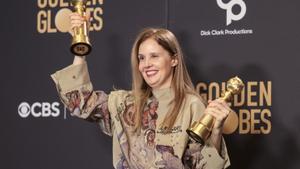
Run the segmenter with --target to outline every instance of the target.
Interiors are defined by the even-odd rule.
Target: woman
[[[183,58],[183,54],[176,38],[171,32],[165,29],[159,29],[149,28],[142,31],[137,37],[132,49],[131,59],[132,71],[132,91],[121,90],[113,91],[108,95],[101,91],[93,91],[92,85],[90,81],[87,66],[84,57],[75,56],[73,64],[59,71],[52,75],[62,101],[69,109],[73,115],[86,120],[98,123],[104,133],[113,137],[113,164],[115,168],[147,169],[150,168],[164,168],[169,169],[194,168],[199,169],[204,168],[211,169],[225,168],[230,165],[225,143],[222,137],[222,129],[226,118],[231,109],[225,102],[219,99],[209,102],[207,108],[195,90],[188,74]],[[191,140],[187,135],[186,130],[194,121],[198,120],[203,113],[208,113],[216,118],[211,137],[204,146]],[[85,19],[76,14],[71,14],[72,27],[81,25]],[[70,93],[76,93],[80,100],[76,99],[76,103],[69,97]]]

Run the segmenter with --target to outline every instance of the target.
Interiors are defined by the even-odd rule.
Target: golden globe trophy
[[[71,47],[71,51],[74,55],[81,56],[88,55],[91,51],[92,48],[89,40],[88,33],[88,24],[86,20],[81,26],[75,27],[74,27],[73,31],[74,33],[72,42]],[[73,5],[74,9],[74,11],[83,17],[85,17],[86,1],[87,0],[71,0],[71,4]]]
[[[198,122],[194,122],[190,128],[186,130],[189,136],[196,141],[202,144],[204,144],[209,137],[211,133],[214,123],[215,120],[213,116],[208,114],[204,114],[200,119]],[[244,84],[241,79],[236,76],[237,77],[232,78],[227,81],[227,86],[226,84],[227,90],[225,91],[223,91],[220,98],[226,101],[226,102],[230,102],[232,100],[233,96],[233,95],[241,93],[242,90],[244,86]]]

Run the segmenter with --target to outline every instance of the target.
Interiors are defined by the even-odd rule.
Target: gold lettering
[[[239,112],[239,133],[241,134],[245,134],[249,133],[250,129],[250,112],[248,110],[244,109],[240,109]]]
[[[260,120],[255,119],[255,115],[259,113],[260,113],[260,109],[251,109],[251,134],[260,134],[260,130],[256,129],[255,130],[256,124],[259,124]]]
[[[99,22],[94,23],[93,22],[93,27],[96,31],[100,31],[103,27],[103,19],[100,17],[103,13],[103,11],[101,7],[97,8],[95,8],[94,11],[94,19]],[[98,23],[98,25],[96,24]]]
[[[39,8],[45,8],[47,5],[47,0],[38,0],[37,3]]]
[[[47,15],[46,11],[42,10],[38,12],[37,17],[37,31],[40,33],[45,33],[47,30]]]
[[[240,94],[234,96],[233,102],[234,106],[240,106],[244,105],[249,106],[265,106],[263,105],[271,106],[272,104],[272,84],[270,80],[266,83],[262,81],[251,81],[246,83],[246,87],[242,90]],[[220,83],[214,82],[210,83],[206,83],[200,82],[202,83],[198,83],[196,87],[196,91],[202,95],[203,97],[211,100],[219,97],[221,91],[223,92],[226,86],[225,82]],[[98,17],[103,13],[102,9],[98,9],[94,11],[94,15],[97,16],[97,20],[98,20],[102,17]],[[207,96],[204,94],[207,93]]]
[[[221,92],[224,92],[226,88],[227,90],[226,85],[226,84],[227,83],[223,82],[221,84]]]
[[[260,90],[259,105],[262,106],[264,105],[264,99],[265,101],[267,106],[271,106],[272,104],[271,100],[272,96],[272,84],[269,80],[267,83],[267,90],[266,87],[263,82],[260,82]]]
[[[199,93],[201,97],[205,99],[205,100],[209,99],[207,97],[207,87],[206,83],[201,82],[197,84],[196,89],[197,93]]]
[[[51,12],[49,9],[47,12],[48,15],[47,22],[48,20],[47,25],[47,32],[50,33],[54,33],[58,31],[56,29],[51,27]]]
[[[219,97],[220,95],[220,88],[218,83],[214,82],[212,82],[209,86],[208,100],[212,100]],[[213,93],[215,93],[214,97],[213,94]]]
[[[248,82],[247,89],[248,96],[247,99],[247,105],[250,106],[257,106],[257,102],[251,100],[254,99],[251,97],[257,96],[257,92],[255,91],[253,91],[252,87],[255,86],[257,86],[257,82],[255,81],[251,82]]]
[[[270,118],[271,116],[271,111],[268,109],[260,109],[260,107],[265,106],[272,106],[272,81],[263,82],[265,81],[249,81],[239,95],[235,95],[232,103],[235,107],[240,106],[245,106],[249,107],[252,106],[252,109],[240,109],[239,112],[238,122],[239,128],[239,134],[268,134],[271,132],[272,126]],[[196,90],[201,96],[207,100],[212,100],[219,97],[222,90],[223,92],[226,85],[225,82],[219,83],[215,82],[207,83],[202,82],[197,84]]]
[[[57,5],[58,7],[58,0],[48,0],[49,2],[49,6],[52,8],[56,7]]]
[[[64,0],[60,0],[59,6],[62,7],[68,7],[69,3],[68,5],[68,2],[64,2]]]
[[[269,109],[263,109],[263,111],[261,113],[261,121],[265,123],[266,125],[265,129],[262,125],[261,128],[261,130],[263,134],[269,134],[271,132],[272,124],[271,126],[271,121],[268,119],[266,118],[268,117],[270,118],[271,117],[271,113]]]

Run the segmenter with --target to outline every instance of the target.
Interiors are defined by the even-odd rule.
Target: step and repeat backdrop
[[[300,20],[299,1],[267,0],[153,0],[149,1],[139,0],[124,1],[120,0],[88,0],[87,11],[91,16],[90,37],[93,49],[87,59],[94,88],[108,92],[114,89],[131,89],[130,53],[133,42],[138,32],[145,27],[161,27],[170,29],[178,38],[185,54],[185,60],[197,91],[206,99],[213,99],[219,96],[229,78],[238,75],[245,83],[245,87],[241,94],[233,99],[232,106],[235,111],[230,131],[224,135],[230,156],[232,169],[300,169],[300,113],[299,109],[300,87]],[[70,116],[60,101],[50,74],[72,63],[73,56],[70,52],[71,37],[66,29],[68,24],[64,16],[66,10],[72,8],[68,0],[35,0],[33,1],[3,1],[1,12],[1,67],[1,110],[0,168],[7,169],[109,169],[113,168],[111,138],[102,133],[97,125]]]

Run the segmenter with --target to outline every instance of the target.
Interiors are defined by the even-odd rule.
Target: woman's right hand
[[[74,34],[74,28],[77,27],[81,26],[86,20],[87,24],[87,25],[89,29],[90,21],[90,14],[88,13],[85,14],[87,15],[83,17],[79,14],[75,12],[74,12],[69,15],[69,16],[71,24],[71,26],[68,32],[73,36]]]

